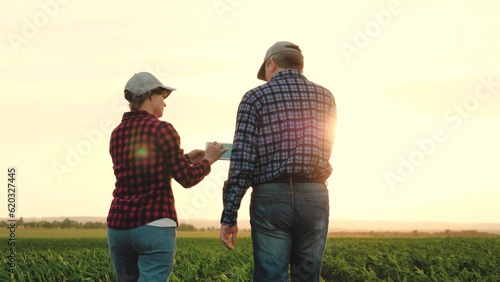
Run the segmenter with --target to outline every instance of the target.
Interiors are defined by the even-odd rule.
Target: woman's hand
[[[187,154],[189,160],[191,164],[195,164],[204,158],[205,154],[205,151],[200,149],[197,149],[193,150]]]

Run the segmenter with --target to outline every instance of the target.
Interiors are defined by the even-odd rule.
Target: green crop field
[[[375,281],[500,281],[500,238],[328,238],[322,271],[322,281],[360,282]],[[0,259],[0,281],[115,281],[108,253],[105,230],[83,231],[28,231],[20,230],[16,237],[15,270],[17,274],[10,274],[12,258],[6,256],[10,253],[7,236],[4,231],[0,232],[0,251],[2,255]],[[178,232],[176,260],[171,281],[251,281],[252,269],[252,259],[251,240],[248,236],[239,238],[235,251],[224,250],[217,236],[217,232]],[[63,238],[62,233],[69,237],[72,233],[74,238]]]

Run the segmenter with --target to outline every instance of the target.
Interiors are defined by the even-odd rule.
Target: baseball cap
[[[265,81],[265,63],[267,59],[273,55],[280,52],[285,51],[291,51],[296,52],[301,54],[301,51],[298,45],[295,44],[287,41],[280,41],[278,42],[277,42],[268,49],[264,58],[264,61],[261,66],[257,75],[257,78]]]
[[[132,96],[126,98],[129,102],[134,100],[134,99],[151,90],[157,88],[162,88],[169,91],[173,91],[177,89],[167,86],[163,85],[157,78],[150,73],[146,72],[140,72],[133,75],[128,81],[125,86],[125,90],[131,91]]]

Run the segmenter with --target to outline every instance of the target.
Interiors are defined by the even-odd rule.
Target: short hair
[[[129,104],[129,107],[131,111],[139,109],[141,107],[145,100],[154,95],[163,95],[163,93],[168,92],[165,88],[157,87],[138,96],[131,100]],[[126,99],[129,100],[129,98],[133,97],[133,93],[128,90],[124,91]]]
[[[302,73],[303,71],[304,63],[304,59],[302,54],[294,51],[290,51],[286,50],[277,53],[271,56],[278,66],[285,69],[295,69]]]

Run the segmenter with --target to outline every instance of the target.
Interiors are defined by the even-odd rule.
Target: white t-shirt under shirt
[[[163,218],[156,220],[149,223],[147,225],[159,227],[177,227],[177,226],[176,222],[172,219],[168,218]]]

